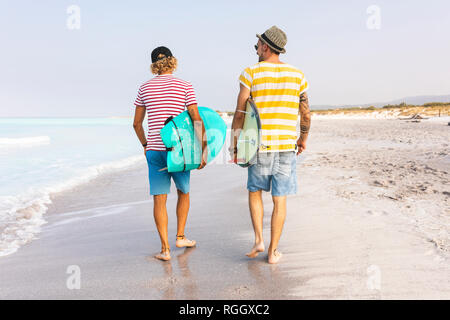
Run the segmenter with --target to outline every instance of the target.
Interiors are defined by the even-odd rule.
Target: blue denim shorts
[[[162,169],[167,168],[167,151],[161,151],[147,150],[146,155],[148,165],[149,173],[150,195],[155,195],[166,194],[170,193],[171,179],[173,179],[177,189],[184,193],[189,193],[190,185],[190,171],[178,172],[174,172],[170,173],[166,170],[159,171]]]
[[[258,152],[256,162],[248,168],[248,172],[247,189],[251,192],[260,191],[258,190],[270,191],[272,188],[272,196],[283,196],[297,193],[296,157],[295,151],[287,151],[285,152],[276,152],[262,153]]]

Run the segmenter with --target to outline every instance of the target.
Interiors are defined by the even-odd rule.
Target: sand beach
[[[338,119],[314,116],[307,150],[298,159],[297,168],[299,193],[289,197],[287,218],[279,249],[285,254],[278,265],[266,264],[267,255],[263,253],[253,260],[244,255],[252,246],[252,229],[248,210],[245,169],[226,163],[212,163],[203,170],[193,172],[191,179],[191,206],[186,235],[198,241],[197,248],[179,249],[175,247],[175,190],[169,195],[168,206],[172,253],[171,262],[162,262],[151,257],[161,249],[152,214],[152,200],[148,194],[147,170],[145,159],[129,168],[101,175],[89,182],[66,191],[53,194],[41,231],[34,240],[21,247],[17,252],[0,258],[0,299],[450,299],[450,183],[450,130],[448,117],[434,118],[416,122],[393,119]],[[271,197],[265,193],[265,240],[268,245],[270,231]],[[74,269],[79,273],[79,286],[75,288],[70,285]]]

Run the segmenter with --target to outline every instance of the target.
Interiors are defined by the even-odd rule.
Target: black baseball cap
[[[171,52],[167,47],[161,46],[156,48],[152,51],[151,56],[152,63],[154,63],[159,60],[169,57],[171,57],[173,56]],[[161,55],[163,55],[163,57],[158,57]]]

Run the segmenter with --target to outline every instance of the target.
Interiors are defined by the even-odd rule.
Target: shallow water
[[[2,118],[0,124],[0,256],[15,252],[19,246],[33,238],[45,221],[42,216],[47,210],[51,194],[69,189],[93,179],[101,173],[128,167],[142,160],[141,148],[132,127],[132,118],[85,118],[77,119],[39,118]]]

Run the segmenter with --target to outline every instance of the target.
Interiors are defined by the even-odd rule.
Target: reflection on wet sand
[[[188,259],[190,255],[195,251],[195,246],[191,248],[185,248],[184,252],[177,256],[178,263],[182,276],[187,280],[183,287],[185,295],[185,299],[198,299],[197,287],[196,283],[191,274],[188,263]]]
[[[184,251],[176,256],[176,260],[178,265],[179,274],[174,274],[174,264],[173,259],[165,262],[152,260],[162,267],[163,271],[163,277],[152,279],[151,286],[159,291],[161,295],[161,299],[167,300],[180,299],[198,299],[198,291],[196,282],[189,268],[189,256],[195,251],[195,247],[191,248],[185,248]]]
[[[280,265],[269,265],[266,261],[262,261],[260,259],[256,260],[249,260],[247,266],[249,273],[255,280],[255,288],[259,295],[266,299],[275,299],[286,298],[280,294],[280,289],[286,282],[286,278],[280,269]]]
[[[160,264],[162,264],[165,276],[165,281],[163,282],[166,282],[161,291],[162,295],[162,299],[168,300],[175,299],[175,289],[174,284],[176,281],[173,277],[173,272],[172,261],[167,261]]]

